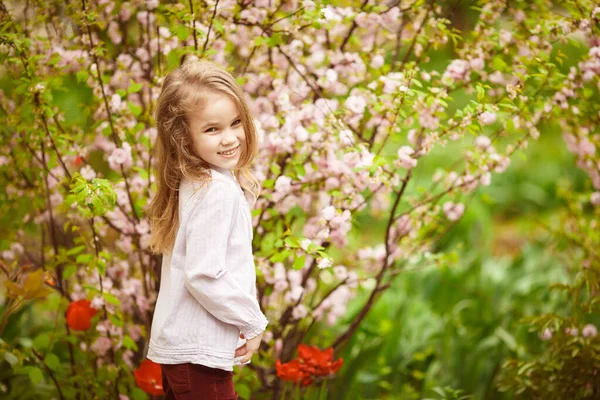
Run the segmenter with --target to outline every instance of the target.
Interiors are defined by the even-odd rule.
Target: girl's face
[[[245,148],[245,133],[241,119],[241,115],[235,102],[226,94],[215,92],[208,92],[206,96],[206,107],[192,113],[188,116],[194,149],[199,157],[210,164],[221,168],[232,169],[236,167],[240,157]]]

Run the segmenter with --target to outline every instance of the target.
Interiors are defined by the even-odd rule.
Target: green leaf
[[[132,400],[147,400],[148,398],[147,394],[140,389],[136,387],[133,387],[130,392]]]
[[[285,251],[278,252],[269,258],[270,261],[274,263],[281,262],[288,258],[291,254],[291,251],[289,250],[283,250]]]
[[[57,371],[60,366],[60,360],[55,354],[51,353],[50,353],[46,355],[45,362],[48,367],[49,368],[53,371]]]
[[[298,248],[299,246],[299,244],[297,238],[293,237],[287,237],[284,239],[284,243],[289,247],[294,248]]]
[[[110,320],[112,324],[118,327],[122,327],[124,324],[122,320],[116,315],[112,314],[109,314],[109,320]]]
[[[298,270],[304,267],[306,258],[306,255],[301,255],[303,256],[298,257],[294,260],[293,267],[294,270]]]
[[[496,336],[502,340],[507,346],[511,351],[516,351],[517,345],[517,343],[513,335],[510,334],[507,330],[500,326],[495,331]]]
[[[102,259],[101,261],[100,259],[96,261],[96,268],[97,270],[101,276],[105,276],[106,272],[106,264]]]
[[[81,264],[88,264],[93,260],[94,256],[91,254],[79,254],[76,259],[76,263]]]
[[[52,292],[52,290],[44,285],[44,272],[41,268],[36,271],[26,275],[23,285],[23,295],[25,299],[31,299],[44,297]]]
[[[140,115],[142,111],[142,107],[135,104],[131,102],[128,102],[128,107],[129,109],[132,113],[136,117]]]
[[[69,255],[75,255],[81,253],[86,247],[85,245],[81,245],[70,249],[66,254]]]
[[[76,73],[76,78],[78,83],[79,83],[87,81],[88,77],[88,75],[87,71],[83,70],[81,70]]]
[[[499,57],[495,57],[493,60],[493,69],[501,72],[505,70],[506,70],[507,66],[506,62],[505,62]]]
[[[120,306],[120,301],[117,297],[110,293],[105,292],[104,294],[103,292],[103,298],[104,296],[105,300],[114,305],[119,306]]]
[[[221,34],[224,32],[224,28],[222,24],[217,19],[213,19],[213,25],[216,31]]]
[[[126,335],[123,338],[123,339],[122,343],[124,347],[131,350],[136,351],[138,350],[138,346],[137,345],[130,336]]]
[[[190,34],[187,26],[186,26],[182,24],[180,25],[176,25],[170,29],[175,33],[179,40],[185,40]]]
[[[477,95],[477,99],[480,103],[482,101],[485,96],[485,91],[482,85],[478,84],[476,86]]]
[[[77,266],[75,265],[70,265],[64,269],[63,274],[63,279],[67,279],[73,275],[77,270]]]
[[[4,359],[11,365],[11,367],[16,365],[18,362],[18,358],[14,354],[10,352],[6,352],[4,355]]]
[[[250,398],[252,393],[250,387],[246,384],[241,383],[237,383],[235,387],[235,389],[238,394],[240,399],[246,399]]]
[[[36,367],[32,367],[29,371],[28,375],[34,385],[36,385],[39,383],[44,382],[44,377],[42,372],[40,368]]]
[[[274,175],[279,175],[281,172],[281,167],[276,163],[271,163],[270,170]]]
[[[46,334],[39,334],[33,341],[33,348],[39,351],[45,351],[48,346],[50,342],[50,337]]]
[[[129,94],[130,93],[136,93],[140,91],[142,89],[143,85],[144,84],[138,83],[131,83],[128,89]]]

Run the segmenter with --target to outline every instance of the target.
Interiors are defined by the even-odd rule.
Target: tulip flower
[[[321,351],[317,346],[308,346],[301,343],[298,348],[299,359],[304,363],[305,369],[311,372],[311,374],[318,376],[325,376],[330,375],[338,371],[343,364],[343,359],[333,360],[333,348],[329,348],[323,351]]]
[[[333,360],[333,347],[322,351],[317,347],[300,344],[298,348],[299,357],[287,363],[281,363],[279,359],[276,362],[276,368],[277,376],[284,381],[288,381],[305,386],[312,384],[315,378],[328,376],[333,374],[339,370],[343,364],[343,359]]]
[[[303,369],[303,366],[298,359],[295,359],[290,362],[286,363],[281,363],[280,360],[276,360],[276,372],[278,377],[283,380],[301,384],[304,386],[310,385],[312,383],[312,379],[309,373]]]
[[[70,303],[66,311],[66,317],[67,323],[70,328],[74,330],[82,331],[87,330],[91,327],[91,318],[94,317],[97,312],[98,311],[90,306],[90,301],[86,300],[78,300]]]
[[[164,393],[162,382],[162,373],[160,365],[146,358],[134,372],[135,381],[138,387],[148,394],[155,396],[163,395]]]

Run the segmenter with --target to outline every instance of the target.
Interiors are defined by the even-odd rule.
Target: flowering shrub
[[[131,373],[144,357],[159,277],[160,258],[148,252],[149,224],[143,210],[154,192],[151,148],[156,135],[152,113],[164,74],[190,54],[231,66],[251,100],[262,147],[253,171],[265,189],[252,211],[260,303],[271,321],[260,354],[251,365],[267,395],[279,396],[282,388],[273,360],[292,377],[304,363],[290,361],[296,348],[320,325],[337,326],[336,337],[320,346],[338,350],[350,339],[393,279],[407,267],[452,264],[452,254],[436,253],[436,242],[459,220],[476,189],[507,169],[514,154],[542,135],[544,124],[559,123],[568,146],[578,154],[595,187],[600,191],[597,165],[591,159],[598,144],[599,9],[590,1],[564,1],[559,13],[550,1],[473,3],[476,13],[474,26],[463,26],[456,14],[469,10],[442,1],[338,2],[242,0],[162,3],[151,1],[50,2],[11,2],[1,10],[0,57],[4,66],[0,110],[3,117],[0,162],[3,277],[9,298],[2,315],[18,326],[24,300],[32,300],[52,324],[37,321],[39,328],[8,333],[0,350],[16,375],[29,375],[41,397],[73,398],[92,392],[99,398],[123,396],[145,398]],[[369,293],[348,325],[338,323],[359,286]],[[22,281],[28,266],[47,275],[48,284],[36,277],[33,292]],[[451,149],[455,159],[425,169],[441,148]],[[572,42],[587,50],[576,59],[567,59],[560,46]],[[382,229],[366,235],[365,219]],[[53,292],[45,303],[38,301],[51,288]],[[451,54],[451,60],[440,59],[440,52]],[[90,310],[99,310],[95,325]]]
[[[600,241],[600,154],[595,150],[600,143],[600,135],[590,133],[594,129],[585,124],[573,127],[574,133],[565,133],[564,137],[568,150],[576,156],[577,164],[590,178],[583,188],[576,188],[571,182],[561,182],[557,195],[565,204],[563,212],[558,216],[556,225],[548,227],[553,237],[553,252],[573,277],[572,282],[555,284],[549,289],[562,292],[570,302],[567,314],[548,313],[524,319],[532,332],[537,331],[540,340],[547,343],[541,351],[531,348],[519,358],[507,361],[500,380],[500,387],[526,397],[556,399],[570,398],[583,399],[600,397],[600,340],[597,327],[600,323],[598,316],[600,309],[597,298],[600,290],[600,256],[597,251],[597,245]],[[569,79],[573,82],[591,81],[590,65],[600,66],[600,47],[589,50],[590,59],[579,64],[583,71],[572,70]],[[600,117],[600,107],[596,104],[589,109],[570,108],[565,114],[575,111],[575,115],[588,112]],[[573,83],[572,97],[585,96],[585,85]]]

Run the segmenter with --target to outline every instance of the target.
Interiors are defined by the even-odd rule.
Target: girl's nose
[[[234,143],[237,141],[235,132],[233,129],[229,129],[225,132],[224,139],[222,140],[222,144],[229,144]]]

